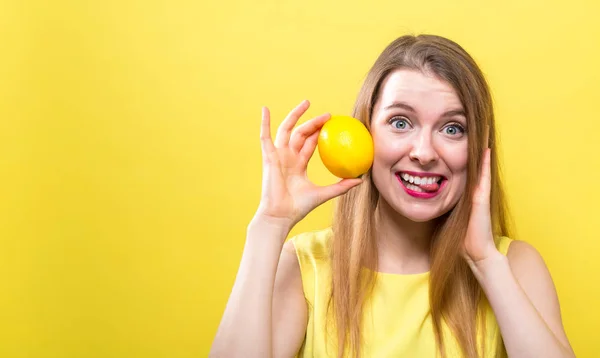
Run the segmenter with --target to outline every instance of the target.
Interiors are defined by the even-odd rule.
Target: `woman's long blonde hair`
[[[465,192],[452,210],[440,218],[431,242],[430,295],[431,314],[437,346],[441,354],[445,357],[442,322],[447,323],[466,357],[477,357],[477,314],[482,312],[480,303],[484,298],[481,288],[466,262],[462,258],[460,252],[469,219],[473,192],[478,180],[484,147],[485,127],[489,125],[489,146],[491,150],[491,217],[495,236],[508,236],[507,210],[500,180],[496,144],[496,131],[491,94],[482,72],[468,53],[456,43],[443,37],[429,35],[401,36],[386,47],[368,73],[357,99],[353,114],[370,129],[371,116],[383,82],[392,71],[402,68],[431,72],[453,86],[465,109],[469,131],[468,140],[468,172]],[[375,237],[375,212],[380,198],[369,171],[364,177],[366,183],[354,188],[338,200],[334,215],[331,253],[332,265],[332,293],[329,306],[337,333],[338,356],[342,357],[346,352],[358,357],[360,351],[362,312],[364,303],[372,291],[375,281],[375,270],[361,270],[365,267],[377,268],[377,243]],[[483,318],[480,322],[485,330]]]

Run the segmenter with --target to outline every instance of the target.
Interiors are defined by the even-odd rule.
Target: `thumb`
[[[343,179],[337,183],[328,186],[320,187],[317,194],[320,202],[325,202],[343,194],[350,190],[352,188],[362,183],[364,179],[358,178],[356,179]]]

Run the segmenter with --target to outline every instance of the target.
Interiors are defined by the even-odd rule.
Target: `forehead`
[[[385,110],[386,107],[400,101],[408,104],[418,111],[428,111],[443,112],[449,109],[458,109],[462,108],[461,102],[454,88],[448,83],[440,79],[433,74],[414,70],[404,69],[400,69],[392,72],[383,82],[379,97],[376,106],[376,110],[380,111]]]

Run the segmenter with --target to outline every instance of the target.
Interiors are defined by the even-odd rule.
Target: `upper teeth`
[[[401,174],[401,176],[404,180],[417,185],[424,184],[432,184],[438,182],[440,178],[440,176],[428,177],[424,177],[412,176],[405,173]]]

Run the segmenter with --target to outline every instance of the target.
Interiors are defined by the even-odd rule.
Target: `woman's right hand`
[[[310,120],[294,129],[297,122],[310,106],[309,101],[303,101],[289,113],[279,127],[274,142],[271,137],[270,126],[270,112],[265,106],[262,111],[261,141],[263,164],[263,171],[261,199],[255,220],[265,220],[290,229],[311,211],[323,203],[335,197],[343,194],[353,187],[361,183],[363,179],[344,179],[334,184],[326,186],[317,186],[307,178],[307,165],[315,150],[320,130],[324,123],[330,118],[330,114],[324,114]]]

